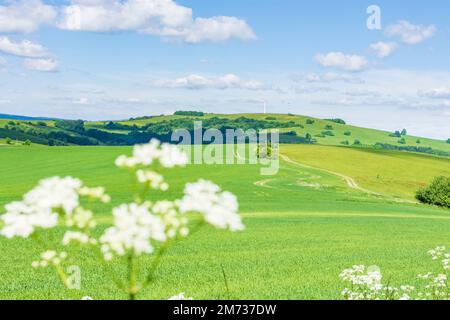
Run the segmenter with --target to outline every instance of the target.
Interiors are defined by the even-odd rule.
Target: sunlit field
[[[376,265],[380,267],[385,279],[395,285],[404,283],[415,284],[417,273],[432,271],[435,266],[426,255],[428,249],[447,243],[450,230],[450,211],[414,203],[413,194],[418,187],[428,183],[438,174],[449,174],[449,160],[407,153],[389,152],[371,152],[346,148],[311,146],[281,146],[280,172],[274,176],[261,176],[258,165],[190,165],[184,169],[174,169],[163,173],[171,187],[166,193],[154,191],[154,197],[175,199],[180,197],[184,183],[202,178],[209,179],[237,195],[246,228],[243,232],[233,233],[206,228],[169,250],[157,274],[156,281],[141,294],[139,299],[166,299],[176,293],[183,292],[197,299],[339,299],[342,286],[338,276],[341,270],[355,264]],[[132,201],[128,196],[131,185],[128,172],[119,170],[114,165],[114,160],[118,155],[131,152],[130,147],[42,147],[0,146],[0,205],[16,200],[43,178],[56,175],[79,177],[89,186],[104,185],[112,198],[110,205],[95,206],[102,229],[112,222],[110,209],[116,205]],[[117,292],[111,279],[104,273],[96,258],[80,250],[74,257],[74,264],[81,266],[82,278],[81,290],[67,290],[57,281],[53,269],[31,269],[31,263],[44,250],[31,240],[0,238],[2,254],[0,264],[0,299],[78,299],[86,295],[99,299],[128,297]],[[126,270],[116,265],[111,270],[118,274],[125,274]],[[143,269],[152,261],[151,255],[139,265]],[[351,179],[357,186],[351,185],[343,176]],[[60,239],[61,231],[56,230],[54,234]]]

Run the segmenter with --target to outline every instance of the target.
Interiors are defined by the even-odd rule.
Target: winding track
[[[283,154],[280,154],[280,157],[285,161],[292,164],[305,168],[317,170],[331,174],[336,176],[344,180],[350,188],[358,190],[365,193],[373,195],[380,196],[380,194],[363,188],[359,186],[353,178],[345,175],[341,173],[336,172],[321,168],[311,166],[297,162],[292,160],[287,156]]]

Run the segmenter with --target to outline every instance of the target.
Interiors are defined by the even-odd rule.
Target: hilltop
[[[157,138],[163,141],[170,141],[170,136],[174,130],[182,128],[193,131],[193,121],[202,121],[204,129],[215,128],[223,131],[228,128],[234,128],[263,130],[276,128],[280,130],[280,142],[286,144],[312,144],[336,146],[362,147],[426,153],[442,156],[450,156],[450,141],[438,140],[408,135],[407,131],[402,128],[395,132],[390,132],[350,125],[341,119],[320,119],[306,116],[289,114],[208,114],[200,112],[178,112],[173,115],[150,116],[118,121],[100,121],[60,120],[40,118],[6,119],[0,115],[0,139],[6,139],[44,145],[130,145],[145,142],[152,138]]]

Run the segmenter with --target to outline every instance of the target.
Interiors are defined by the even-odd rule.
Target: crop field
[[[386,279],[396,285],[418,283],[417,274],[433,270],[435,266],[426,255],[426,251],[439,245],[448,245],[448,235],[450,231],[450,211],[415,203],[413,195],[415,190],[428,183],[437,175],[450,175],[449,159],[409,153],[327,146],[283,145],[280,149],[281,154],[279,174],[272,176],[261,176],[257,165],[190,165],[184,169],[174,169],[163,173],[170,185],[169,192],[154,192],[154,198],[180,198],[184,183],[202,178],[209,179],[237,195],[246,230],[236,234],[206,227],[169,250],[157,274],[156,281],[140,295],[139,299],[165,299],[181,291],[197,299],[339,299],[342,286],[338,276],[342,270],[355,264],[378,265]],[[12,146],[0,145],[0,207],[19,198],[41,179],[50,176],[73,176],[82,179],[89,186],[104,185],[113,201],[105,206],[95,205],[102,229],[111,224],[111,208],[121,203],[131,202],[126,192],[131,186],[128,172],[117,169],[113,163],[118,155],[131,153],[131,147],[76,147]],[[75,263],[81,267],[81,290],[66,290],[56,280],[53,269],[32,269],[30,263],[38,257],[42,249],[29,239],[8,240],[0,237],[0,299],[79,299],[87,294],[95,299],[128,298],[114,290],[114,282],[101,270],[108,267],[118,274],[125,274],[126,270],[114,264],[109,267],[98,265],[96,258],[79,249]],[[145,268],[151,261],[151,256],[140,264],[138,268]],[[61,230],[56,229],[45,241],[56,235],[61,236]]]

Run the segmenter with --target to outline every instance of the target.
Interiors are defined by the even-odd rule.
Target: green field
[[[415,275],[435,269],[425,251],[439,245],[449,245],[450,211],[413,203],[413,194],[417,188],[430,182],[435,175],[450,175],[449,159],[409,153],[390,152],[339,147],[287,145],[281,147],[280,172],[275,176],[260,176],[258,166],[250,165],[219,166],[191,165],[184,169],[175,169],[164,173],[172,187],[166,194],[154,193],[155,197],[178,198],[185,183],[200,178],[210,179],[238,196],[240,207],[247,229],[241,233],[232,233],[206,228],[169,251],[158,274],[157,281],[137,298],[144,299],[164,299],[180,291],[197,299],[235,298],[239,299],[339,299],[342,286],[338,278],[340,271],[355,264],[376,265],[380,267],[385,278],[394,285],[419,283]],[[128,173],[114,168],[113,162],[117,155],[130,152],[130,147],[44,147],[0,146],[0,206],[19,198],[41,178],[55,175],[80,177],[89,186],[104,185],[113,198],[111,206],[131,201],[127,196],[130,186]],[[87,294],[96,299],[127,297],[117,293],[111,280],[103,274],[93,258],[80,251],[76,257],[82,271],[82,291],[64,291],[51,269],[35,270],[29,265],[43,251],[30,240],[8,240],[0,237],[2,252],[0,263],[0,299],[78,299]],[[103,228],[111,221],[109,208],[97,207]],[[222,266],[226,272],[229,289],[227,294],[222,274]],[[113,270],[118,273],[126,273],[116,265]]]

